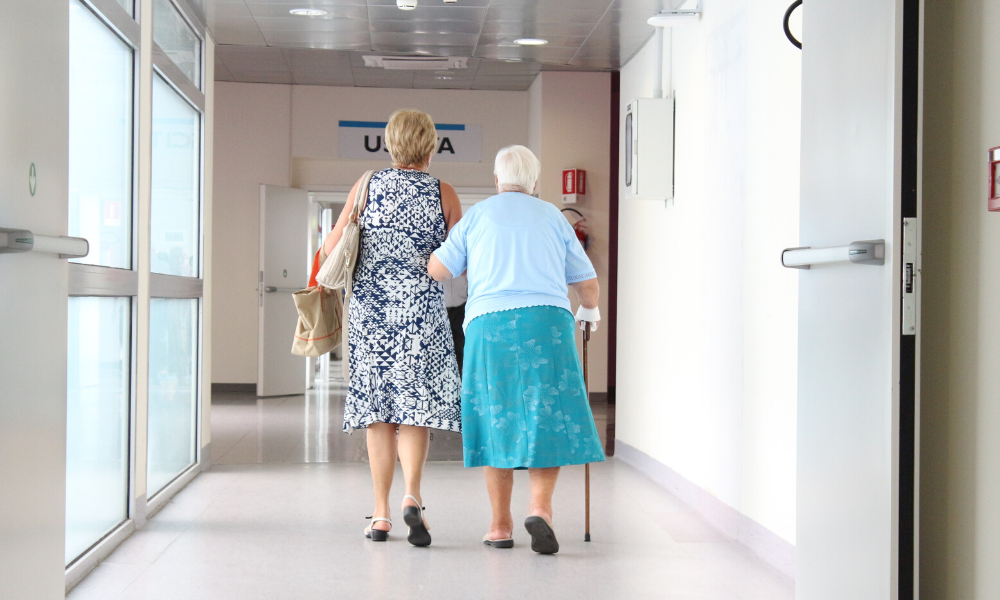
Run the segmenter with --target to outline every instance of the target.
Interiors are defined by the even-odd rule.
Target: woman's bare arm
[[[339,242],[350,217],[353,208],[353,204],[357,189],[360,183],[360,179],[354,185],[349,193],[348,198],[335,226],[326,239],[323,247],[325,255],[329,256]]]
[[[441,261],[433,254],[432,254],[428,263],[428,273],[435,281],[442,282],[452,279],[453,276],[447,267],[445,267]]]
[[[575,291],[582,306],[589,309],[598,307],[600,292],[600,286],[597,278],[591,279],[571,284],[570,285]]]

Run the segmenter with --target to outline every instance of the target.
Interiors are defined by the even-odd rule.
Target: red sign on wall
[[[578,197],[586,194],[586,171],[581,169],[567,169],[562,171],[562,194],[564,203],[574,203],[578,202]]]

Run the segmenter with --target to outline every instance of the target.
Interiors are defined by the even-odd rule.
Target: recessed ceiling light
[[[454,78],[450,76],[437,76],[436,79],[439,80],[451,80]]]
[[[536,46],[548,44],[548,40],[541,39],[535,38],[523,38],[514,40],[515,43],[521,45]]]
[[[414,10],[418,4],[418,0],[396,0],[397,7],[401,10]]]
[[[296,8],[289,11],[291,15],[300,16],[320,16],[329,15],[328,11],[320,9],[308,8]]]

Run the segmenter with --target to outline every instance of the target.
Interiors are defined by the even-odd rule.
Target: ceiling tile
[[[256,17],[255,21],[262,32],[275,31],[297,31],[304,32],[308,31],[333,32],[361,32],[366,33],[370,30],[366,19],[325,19],[299,20],[292,17]]]
[[[493,0],[489,3],[490,7],[505,8],[516,8],[523,9],[541,8],[568,11],[570,6],[575,10],[605,10],[612,5],[612,0],[571,0],[571,3],[566,0]]]
[[[520,58],[534,60],[541,62],[560,62],[567,63],[576,53],[576,48],[563,48],[543,46],[519,47],[480,46],[476,50],[476,57],[483,58],[514,59]]]
[[[388,46],[399,46],[403,47],[410,46],[416,47],[435,46],[463,46],[474,48],[479,37],[474,34],[457,33],[443,34],[438,33],[428,34],[371,32],[372,49]]]
[[[413,21],[469,21],[482,22],[487,12],[487,7],[454,6],[440,5],[436,4],[432,6],[418,5],[417,10],[407,11],[401,11],[394,6],[382,6],[372,5],[368,7],[368,18],[373,21],[403,19]]]
[[[486,17],[487,22],[495,21],[521,23],[525,22],[542,23],[588,23],[597,24],[605,14],[605,9],[590,10],[586,9],[575,10],[567,10],[563,8],[547,8],[543,7],[527,8],[495,7],[491,6]]]
[[[346,69],[349,73],[351,66],[351,61],[349,52],[320,49],[298,48],[285,48],[281,50],[287,66],[294,72],[301,70],[311,70],[326,71],[336,69]]]
[[[470,21],[448,20],[443,21],[421,20],[376,20],[370,22],[371,32],[404,33],[418,33],[422,34],[435,33],[449,34],[450,33],[479,34],[482,27],[481,21],[476,20]]]
[[[248,2],[247,6],[254,17],[285,17],[305,22],[317,20],[354,18],[367,20],[368,16],[368,8],[364,5],[347,5],[313,2],[300,2],[293,4],[281,4]],[[314,17],[294,16],[289,13],[290,8],[317,8],[328,11],[329,15]]]
[[[584,36],[547,36],[543,38],[549,43],[538,47],[553,48],[577,48],[583,44],[587,37],[585,34]],[[513,42],[518,36],[503,35],[483,34],[480,38],[479,43],[479,47],[493,46],[521,48],[522,46]]]
[[[568,36],[581,36],[586,37],[594,28],[594,23],[547,23],[492,21],[488,20],[483,24],[482,33],[486,35],[498,36],[523,37]]]
[[[494,60],[481,60],[477,74],[483,76],[506,75],[518,75],[525,76],[537,74],[541,68],[541,64],[536,62],[510,62]]]
[[[391,7],[402,14],[407,14],[419,11],[427,7],[435,7],[442,6],[442,0],[422,0],[422,3],[418,4],[416,11],[401,11],[396,5],[396,0],[367,0],[367,4],[372,7]],[[444,5],[444,8],[453,9],[467,7],[486,7],[491,5],[491,0],[459,0],[457,4],[451,5]]]
[[[216,43],[222,45],[249,46],[267,46],[266,41],[258,29],[231,29],[227,28],[216,28],[214,35]]]
[[[408,54],[426,56],[471,56],[475,49],[471,46],[443,46],[431,45],[423,46],[411,44],[372,44],[372,51],[377,53]]]
[[[272,46],[291,46],[347,50],[366,49],[370,48],[371,44],[370,34],[366,32],[357,33],[345,32],[330,32],[264,31],[263,34],[268,44]]]
[[[239,3],[216,3],[209,5],[206,20],[207,25],[214,30],[216,26],[225,24],[232,19],[251,18],[252,16],[249,10],[244,2],[240,1]]]
[[[250,47],[219,45],[216,49],[216,54],[235,76],[238,72],[253,71],[269,71],[274,72],[281,71],[288,72],[288,67],[281,50],[277,48],[263,47]]]

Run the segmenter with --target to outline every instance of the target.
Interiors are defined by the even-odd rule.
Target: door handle
[[[41,252],[58,254],[61,259],[86,257],[89,253],[89,243],[87,239],[83,238],[63,236],[49,236],[37,235],[28,230],[5,228],[0,228],[0,254],[7,253]]]
[[[789,248],[782,251],[781,258],[782,265],[787,268],[808,269],[813,265],[849,262],[855,264],[884,265],[885,253],[885,239],[854,242],[846,246],[819,248],[804,247],[800,248]]]
[[[299,289],[291,288],[280,288],[272,286],[266,286],[263,290],[267,293],[294,293],[300,291]]]

